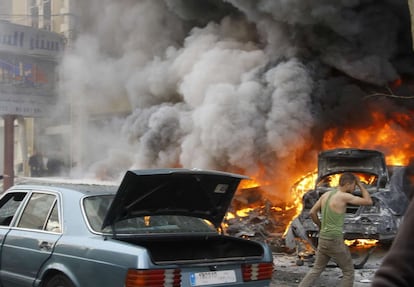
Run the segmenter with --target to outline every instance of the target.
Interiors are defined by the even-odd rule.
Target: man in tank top
[[[361,183],[358,177],[351,173],[344,173],[340,176],[338,189],[324,193],[315,204],[310,211],[310,215],[313,221],[319,227],[320,231],[314,266],[312,268],[302,280],[299,287],[312,286],[313,282],[317,279],[325,268],[331,258],[341,268],[343,275],[340,286],[353,286],[354,276],[354,268],[352,258],[349,249],[344,242],[343,231],[344,220],[347,204],[358,205],[372,205],[372,200],[367,190]],[[357,196],[352,194],[358,185],[363,197]],[[319,211],[321,214],[321,221],[318,215]]]

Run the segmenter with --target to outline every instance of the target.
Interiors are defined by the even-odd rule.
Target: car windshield
[[[176,215],[155,215],[153,216],[147,216],[130,218],[116,222],[114,227],[117,234],[136,234],[159,233],[206,233],[216,232],[214,225],[207,221],[202,219],[188,216]],[[93,196],[85,198],[83,202],[85,212],[89,225],[95,232],[112,233],[112,227],[106,227],[102,229],[102,224],[111,203],[114,197],[113,195],[104,195],[102,196]]]

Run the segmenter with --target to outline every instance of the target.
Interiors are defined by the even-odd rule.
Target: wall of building
[[[10,0],[2,0],[4,1],[0,1],[0,14],[5,15],[11,14],[12,12],[12,1]]]
[[[68,17],[70,0],[0,0],[0,21],[4,22],[6,27],[11,27],[6,23],[11,23],[26,26],[37,29],[56,32],[66,37],[69,33],[70,28],[72,24],[67,22],[72,18]],[[43,126],[42,116],[20,115],[15,122],[14,136],[15,140],[14,149],[14,158],[15,174],[22,175],[29,175],[28,162],[28,158],[37,148],[42,149],[43,144],[51,141],[55,142],[59,142],[68,129],[67,127],[61,128],[57,127],[53,128]],[[3,174],[4,162],[4,123],[0,119],[0,174]],[[17,55],[13,57],[20,57],[18,53],[25,54],[29,51],[19,51],[10,47],[9,51],[4,51],[8,47],[3,47],[3,57],[9,53],[13,53]],[[0,27],[4,35],[8,32]],[[54,131],[52,133],[46,132],[50,130]],[[46,54],[41,57],[48,57]]]

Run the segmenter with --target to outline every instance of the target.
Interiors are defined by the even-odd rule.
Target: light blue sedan
[[[273,258],[269,247],[263,243],[227,236],[218,231],[238,185],[244,176],[222,172],[182,169],[128,170],[119,186],[103,184],[62,183],[53,181],[17,184],[4,193],[0,199],[0,281],[2,287],[27,287],[31,286],[52,287],[136,287],[243,286],[269,286],[273,271]]]

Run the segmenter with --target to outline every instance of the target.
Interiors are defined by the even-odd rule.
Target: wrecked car
[[[351,172],[358,176],[370,194],[373,200],[373,206],[358,206],[348,205],[344,221],[344,239],[348,240],[361,239],[374,239],[380,242],[388,243],[392,241],[396,234],[408,204],[408,197],[404,192],[401,184],[402,180],[403,167],[387,167],[384,154],[376,150],[348,148],[342,148],[319,152],[318,159],[317,177],[314,188],[306,192],[302,199],[302,211],[292,222],[288,232],[288,236],[305,240],[316,249],[319,232],[317,225],[313,223],[309,215],[309,211],[322,194],[337,187],[340,175],[345,172]],[[360,189],[356,188],[354,195],[361,195]]]
[[[237,188],[244,176],[225,172],[180,169],[156,169],[152,170],[133,170],[126,173],[120,185],[78,182],[22,182],[8,189],[0,199],[0,258],[1,262],[0,273],[1,286],[7,287],[22,286],[65,287],[98,286],[123,286],[127,287],[152,286],[188,287],[193,286],[241,286],[262,287],[269,286],[273,271],[273,258],[270,248],[264,243],[232,237],[219,232],[222,220]]]

